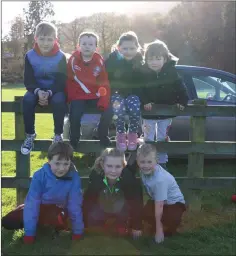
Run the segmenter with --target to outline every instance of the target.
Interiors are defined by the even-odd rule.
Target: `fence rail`
[[[153,142],[156,146],[159,152],[163,152],[183,154],[188,154],[188,164],[187,177],[176,177],[180,186],[188,189],[188,200],[190,205],[190,209],[197,210],[201,209],[201,199],[198,192],[203,189],[226,188],[236,186],[236,177],[204,177],[204,154],[216,155],[223,154],[236,156],[236,142],[205,141],[205,124],[207,116],[219,116],[236,117],[236,106],[206,106],[205,100],[199,100],[186,107],[184,111],[180,111],[176,106],[156,105],[150,112],[144,111],[145,116],[155,115],[162,116],[191,116],[190,127],[190,141]],[[17,204],[22,203],[28,190],[31,181],[30,174],[30,156],[21,155],[20,148],[24,138],[24,130],[22,108],[22,97],[15,96],[15,102],[2,102],[2,112],[13,112],[15,115],[15,140],[2,140],[2,151],[16,151],[16,177],[10,177],[2,176],[2,188],[17,188]],[[101,151],[99,141],[89,140],[81,140],[79,152],[84,153],[94,152],[97,153]],[[51,140],[35,140],[35,144],[34,151],[47,151],[51,143]],[[51,107],[44,108],[37,106],[36,113],[51,113]],[[89,177],[82,177],[82,185],[85,186]],[[90,108],[86,113],[99,113]],[[111,146],[115,146],[114,140]]]

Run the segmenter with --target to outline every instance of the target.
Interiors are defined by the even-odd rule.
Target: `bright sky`
[[[125,1],[121,2],[107,1],[95,2],[89,1],[85,2],[79,1],[52,1],[54,7],[55,15],[53,19],[64,22],[70,22],[77,17],[84,16],[88,16],[94,13],[101,12],[115,12],[119,13],[136,12],[152,12],[157,11],[162,12],[166,12],[177,2],[143,2],[139,1],[137,2]],[[23,8],[27,8],[29,1],[19,1],[15,2],[11,1],[2,1],[2,36],[6,35],[9,31],[12,19],[18,15],[23,16]],[[158,5],[156,10],[153,10],[149,3],[153,4],[157,3]]]

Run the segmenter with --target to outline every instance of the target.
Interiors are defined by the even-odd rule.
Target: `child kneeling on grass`
[[[130,226],[133,238],[139,238],[142,234],[142,218],[141,213],[143,206],[142,189],[141,184],[134,176],[126,166],[125,154],[117,149],[107,148],[102,153],[96,160],[89,178],[89,184],[84,194],[83,210],[84,214],[85,226],[90,227],[97,226],[106,228],[106,221],[113,216],[116,220],[116,233],[121,236],[128,235],[128,230]]]
[[[152,231],[155,232],[155,240],[158,244],[164,241],[164,236],[170,236],[176,233],[176,229],[180,224],[183,213],[186,209],[184,197],[174,177],[157,163],[157,152],[155,146],[148,144],[144,144],[139,147],[137,151],[137,163],[139,167],[142,181],[151,199],[148,201],[144,207],[143,214],[144,220],[148,222],[152,227]]]
[[[40,226],[48,225],[54,227],[58,230],[67,229],[68,216],[72,224],[73,240],[81,238],[84,228],[82,212],[81,208],[82,202],[81,184],[79,175],[71,161],[73,156],[73,150],[71,146],[63,142],[56,142],[49,147],[48,154],[48,163],[44,164],[43,167],[34,173],[30,187],[24,204],[22,204],[2,218],[2,226],[7,229],[20,229],[24,228],[24,241],[26,244],[33,243],[35,239],[37,225]]]

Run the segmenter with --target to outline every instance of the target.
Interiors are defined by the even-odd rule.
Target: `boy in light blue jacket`
[[[44,164],[43,167],[34,173],[30,187],[24,204],[19,206],[14,210],[2,218],[2,226],[7,229],[17,229],[24,228],[24,243],[33,243],[35,240],[37,226],[49,225],[54,227],[58,230],[67,229],[67,220],[70,219],[72,226],[72,240],[80,239],[83,233],[84,227],[81,208],[82,204],[82,195],[80,178],[71,161],[73,157],[73,149],[69,144],[62,142],[58,142],[50,145],[48,152],[48,163]]]

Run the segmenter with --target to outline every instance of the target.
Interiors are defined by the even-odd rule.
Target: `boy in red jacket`
[[[78,50],[73,53],[68,62],[68,78],[66,88],[66,92],[70,108],[69,116],[70,120],[70,142],[74,149],[76,149],[80,138],[81,119],[87,107],[95,107],[102,111],[107,110],[110,104],[110,88],[107,74],[105,70],[104,61],[101,55],[96,52],[98,41],[98,37],[96,34],[89,32],[80,33]],[[109,124],[106,124],[107,120],[102,115],[98,129],[99,138],[102,145],[105,146],[109,145],[108,130]]]

